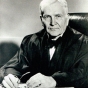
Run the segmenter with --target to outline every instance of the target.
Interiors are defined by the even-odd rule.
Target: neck
[[[58,39],[58,38],[63,36],[63,34],[61,34],[57,36],[51,36],[51,35],[47,33],[48,37],[50,40],[54,40],[54,41]]]

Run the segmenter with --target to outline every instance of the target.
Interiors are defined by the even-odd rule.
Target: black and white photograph
[[[88,0],[0,0],[0,88],[88,88]]]

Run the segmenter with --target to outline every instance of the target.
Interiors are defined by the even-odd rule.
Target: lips
[[[58,29],[60,28],[48,28],[52,30]]]

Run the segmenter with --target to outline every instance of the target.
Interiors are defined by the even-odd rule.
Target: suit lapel
[[[66,57],[64,56],[65,54],[72,44],[73,44],[78,40],[81,35],[79,34],[80,35],[77,34],[76,36],[70,28],[67,28],[66,32],[64,34],[60,43],[58,43],[58,45],[54,54],[50,62],[49,69],[49,71],[54,71],[51,73],[55,72],[56,69],[59,68],[57,69],[61,71],[64,67],[63,68],[63,63],[66,63],[62,61],[64,60],[63,59]],[[75,35],[75,36],[74,37],[74,35]]]

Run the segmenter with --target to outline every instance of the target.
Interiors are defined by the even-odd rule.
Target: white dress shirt
[[[53,47],[49,49],[50,59],[51,60],[54,54],[56,49],[54,45]],[[52,41],[56,41],[58,38],[63,36],[63,34],[61,34],[57,36],[53,39],[52,40]]]
[[[50,59],[51,60],[54,54],[55,50],[55,46],[53,46],[53,47],[49,49]]]

